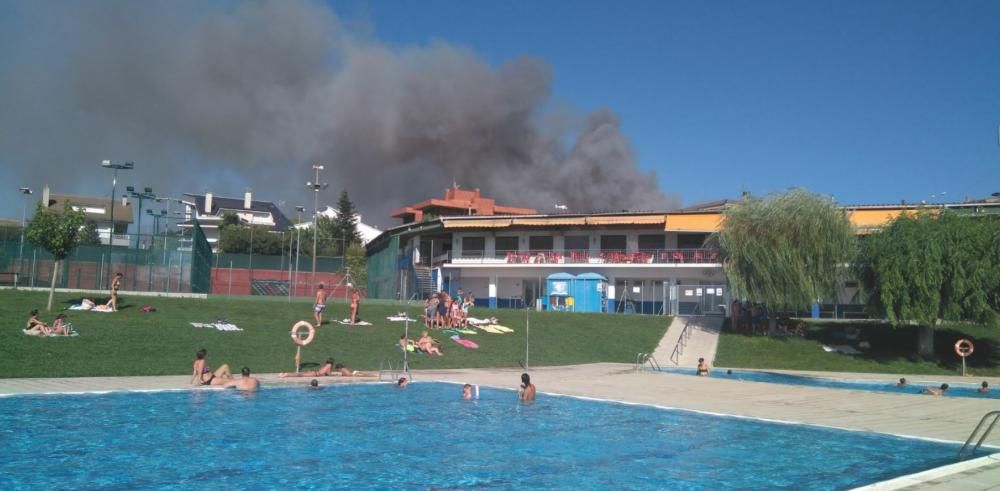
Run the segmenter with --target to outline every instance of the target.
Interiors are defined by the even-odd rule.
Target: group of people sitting
[[[406,351],[417,352],[421,352],[429,354],[433,354],[439,356],[444,356],[440,349],[440,342],[431,337],[428,331],[423,331],[420,338],[416,341],[411,340],[404,334],[400,336],[399,343],[400,348]]]
[[[740,331],[752,334],[767,334],[767,327],[768,311],[766,306],[760,303],[742,302],[738,300],[734,300],[730,306],[730,320],[732,328],[736,331]]]
[[[425,300],[424,308],[425,312],[424,321],[427,328],[436,329],[466,327],[468,314],[474,304],[475,298],[473,294],[463,295],[460,289],[454,299],[446,291],[435,293],[429,298]]]
[[[51,326],[40,320],[38,316],[40,312],[36,308],[29,313],[29,318],[23,332],[28,335],[47,337],[45,336],[69,336],[73,331],[72,325],[67,320],[66,314],[62,313],[58,314]]]

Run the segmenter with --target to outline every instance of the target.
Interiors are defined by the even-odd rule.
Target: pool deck
[[[664,373],[634,372],[630,365],[602,363],[576,366],[531,368],[530,372],[539,392],[652,405],[785,422],[819,425],[851,430],[883,433],[963,443],[984,413],[1000,408],[998,400],[884,393],[782,385]],[[103,377],[44,379],[0,379],[0,394],[188,389],[189,376],[159,376],[155,377]],[[977,459],[874,485],[870,489],[1000,489],[1000,460],[999,456]],[[518,386],[521,369],[455,369],[414,371],[414,381],[444,381],[514,389]],[[840,378],[889,380],[894,376],[821,372],[814,375]],[[305,384],[308,379],[282,379],[273,374],[259,376],[263,385]],[[953,383],[975,381],[962,377],[906,376],[909,381],[930,380]],[[324,377],[322,383],[358,383],[374,379]],[[1000,435],[993,435],[992,442],[1000,441]]]

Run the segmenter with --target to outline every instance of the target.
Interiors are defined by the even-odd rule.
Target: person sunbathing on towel
[[[439,356],[443,356],[443,354],[437,346],[438,342],[429,335],[427,331],[423,331],[421,338],[417,342],[418,348],[430,354],[435,354]]]
[[[331,356],[319,370],[299,372],[297,373],[279,373],[278,376],[283,378],[290,377],[316,377],[329,376],[333,375],[334,366],[335,360]]]
[[[29,318],[24,331],[33,335],[48,336],[50,333],[49,327],[38,318],[38,310],[34,309],[29,314]]]
[[[69,325],[66,322],[66,314],[60,313],[56,318],[50,330],[49,335],[61,335],[68,336],[70,333]]]
[[[341,376],[352,377],[377,377],[379,374],[371,372],[366,372],[350,369],[343,364],[339,363],[335,367],[335,373]]]

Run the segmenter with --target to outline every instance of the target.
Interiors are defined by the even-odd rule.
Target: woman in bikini
[[[48,336],[50,333],[49,327],[38,318],[38,310],[36,309],[29,312],[29,318],[26,325],[25,331],[29,331],[35,333],[35,335]]]
[[[335,371],[334,374],[339,374],[340,376],[351,377],[377,377],[378,373],[358,371],[359,370],[353,370],[347,367],[343,364],[338,363],[335,367]]]
[[[417,346],[423,351],[430,354],[435,354],[439,356],[443,356],[443,354],[435,344],[436,342],[428,333],[427,331],[423,331],[422,335],[417,342]]]
[[[361,297],[359,292],[356,288],[351,295],[350,309],[351,315],[350,320],[351,324],[356,324],[359,320],[358,314],[359,314],[360,303]]]
[[[708,365],[703,358],[699,358],[697,368],[697,376],[709,376],[709,369]]]
[[[205,359],[207,352],[204,348],[196,352],[196,359],[193,364],[193,373],[191,381],[191,385],[201,385],[205,386],[214,385],[222,385],[233,379],[232,373],[228,364],[224,364],[213,372]]]
[[[68,336],[70,332],[69,326],[66,321],[66,314],[60,313],[56,318],[50,330],[49,335],[61,335]]]

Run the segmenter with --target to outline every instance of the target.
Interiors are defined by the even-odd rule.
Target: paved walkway
[[[627,364],[594,364],[590,365],[535,368],[530,372],[541,393],[553,393],[647,404],[724,414],[959,442],[963,442],[982,415],[998,407],[996,400],[899,394],[806,387],[797,387],[665,373],[635,372]],[[0,394],[116,390],[188,389],[188,376],[75,378],[65,379],[0,379]],[[883,483],[879,489],[903,489],[913,485],[917,489],[995,489],[1000,483],[1000,463],[994,457],[935,470],[936,474],[922,478],[909,475],[908,480]],[[521,369],[459,369],[414,372],[414,381],[442,381],[511,388],[518,387]],[[280,379],[271,373],[260,376],[264,384],[305,384],[307,379]],[[359,383],[362,379],[325,377],[322,383]],[[823,375],[846,378],[863,378],[865,375],[827,373]],[[1000,444],[1000,434],[996,434],[989,443]],[[906,376],[912,380],[928,379],[920,376]],[[874,376],[888,381],[895,376]],[[932,377],[938,381],[952,379],[948,377]]]
[[[709,364],[713,364],[718,342],[719,333],[721,329],[723,318],[719,316],[694,316],[690,317],[674,317],[672,322],[653,354],[654,358],[663,366],[696,367],[698,358],[705,358]],[[683,350],[679,352],[674,350],[684,328],[690,324],[689,336]]]

